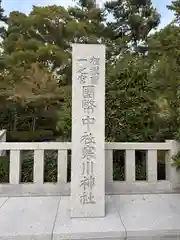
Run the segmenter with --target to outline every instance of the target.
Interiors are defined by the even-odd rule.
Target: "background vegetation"
[[[7,25],[0,28],[1,45],[0,58],[0,129],[8,129],[7,141],[46,141],[50,140],[65,141],[70,141],[71,137],[71,43],[101,43],[106,44],[106,141],[163,141],[167,139],[180,139],[180,133],[180,21],[180,0],[175,0],[168,8],[175,12],[175,20],[163,29],[156,31],[161,17],[153,6],[150,0],[125,0],[126,4],[121,0],[106,2],[104,8],[99,8],[93,0],[76,0],[76,5],[67,9],[59,5],[40,7],[34,6],[29,15],[19,12],[11,12],[7,18],[0,7],[0,20]]]

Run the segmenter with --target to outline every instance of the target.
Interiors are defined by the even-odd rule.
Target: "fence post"
[[[174,161],[172,157],[177,154],[180,149],[180,145],[178,141],[172,140],[168,140],[165,142],[170,144],[170,150],[166,153],[166,157],[165,161],[166,165],[166,179],[170,181],[172,185],[172,188],[176,188],[180,187],[180,172],[177,168],[176,166],[172,166],[172,163],[174,163]]]
[[[6,130],[1,130],[0,133],[0,142],[6,142]],[[6,150],[1,150],[0,152],[0,156],[6,156]]]
[[[10,173],[9,180],[10,184],[19,184],[20,182],[21,167],[20,150],[11,150],[10,153],[10,171],[9,175]]]
[[[67,173],[68,157],[68,150],[64,149],[66,150],[58,150],[58,173],[57,180],[58,182],[62,182],[67,183]]]
[[[33,177],[33,182],[39,184],[43,184],[44,182],[44,150],[35,149],[34,152],[34,160]]]
[[[136,169],[135,162],[135,150],[133,150],[129,149],[125,151],[125,178],[126,182],[130,183],[131,185],[134,181],[135,183],[136,178],[136,174],[135,169],[136,171],[135,167]]]
[[[108,183],[112,183],[113,181],[113,150],[105,150],[105,182]]]
[[[147,176],[148,182],[152,182],[156,183],[157,181],[157,150],[148,150],[147,153],[147,174],[146,172]]]

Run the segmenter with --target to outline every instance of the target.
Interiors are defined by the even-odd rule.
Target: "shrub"
[[[180,151],[174,156],[173,157],[174,163],[171,165],[176,166],[179,170],[180,168]]]
[[[44,181],[47,182],[56,182],[57,180],[57,151],[45,151],[44,158]],[[33,178],[33,151],[24,151],[22,155],[22,176],[21,181],[24,182],[32,182]]]
[[[9,157],[7,156],[1,156],[0,159],[0,182],[3,183],[7,183],[9,180]]]
[[[49,130],[42,130],[40,131],[31,132],[27,131],[19,131],[7,132],[7,141],[10,142],[36,142],[47,141],[54,140],[54,136],[53,131]]]

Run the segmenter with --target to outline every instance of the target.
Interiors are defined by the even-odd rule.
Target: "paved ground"
[[[31,197],[0,198],[0,240],[60,240],[64,239],[68,240],[72,239],[101,240],[118,240],[122,239],[137,240],[149,240],[153,239],[158,240],[167,239],[169,240],[176,239],[180,240],[180,194],[170,194],[166,195],[161,194],[157,195],[132,195],[110,196],[106,197],[106,218],[84,219],[70,219],[70,210],[69,212],[70,201],[69,197]]]

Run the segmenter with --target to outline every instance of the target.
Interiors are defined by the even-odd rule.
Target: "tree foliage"
[[[129,42],[133,44],[136,49],[138,45],[147,40],[147,37],[150,31],[158,26],[160,19],[160,17],[156,10],[153,6],[151,2],[151,0],[117,0],[115,1],[110,1],[105,4],[107,11],[112,14],[115,20],[114,22],[110,22],[108,23],[110,27],[114,30],[115,34],[115,38],[121,38],[123,37],[127,44]]]
[[[173,1],[171,8],[176,14],[176,25],[172,24],[161,30],[152,33],[157,27],[160,21],[160,16],[149,0],[125,0],[107,1],[104,7],[100,8],[93,0],[77,0],[75,6],[67,8],[55,5],[42,7],[34,6],[29,15],[17,11],[11,12],[8,18],[4,17],[3,11],[0,7],[0,19],[7,23],[7,30],[2,33],[2,51],[0,61],[0,109],[1,113],[0,127],[5,128],[13,135],[11,139],[21,140],[17,132],[23,132],[23,139],[26,131],[37,133],[43,130],[52,131],[57,139],[64,140],[70,140],[71,130],[71,43],[101,43],[106,44],[106,139],[116,141],[163,141],[168,138],[180,137],[179,81],[180,72],[179,43],[180,39],[178,22],[180,10],[179,1]]]

